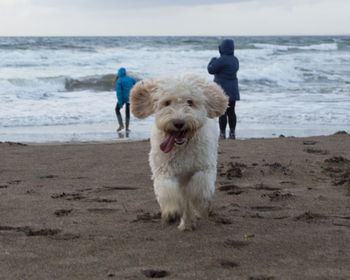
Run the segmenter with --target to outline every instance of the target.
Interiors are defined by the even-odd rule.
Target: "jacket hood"
[[[222,42],[219,46],[219,50],[220,54],[231,55],[235,54],[234,53],[234,41],[231,39],[226,39],[222,41]]]
[[[121,67],[118,71],[118,77],[122,77],[126,76],[126,69],[122,67],[122,69]]]

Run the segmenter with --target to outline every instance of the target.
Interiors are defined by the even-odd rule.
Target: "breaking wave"
[[[47,77],[43,78],[30,79],[20,78],[16,79],[0,80],[0,92],[17,92],[38,93],[39,95],[46,94],[46,95],[52,92],[62,92],[83,91],[85,90],[97,92],[109,91],[113,91],[114,87],[112,86],[112,82],[116,74],[107,74],[105,75],[90,76],[86,76],[79,78],[75,78],[68,76]],[[133,77],[137,80],[140,79]]]

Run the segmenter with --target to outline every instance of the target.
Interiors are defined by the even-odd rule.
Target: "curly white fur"
[[[214,118],[224,113],[227,106],[227,98],[220,87],[213,83],[208,83],[202,78],[193,74],[184,74],[179,76],[138,82],[131,92],[131,111],[137,118],[144,118],[155,113],[155,121],[151,135],[151,150],[149,156],[149,160],[153,175],[155,194],[161,209],[163,222],[169,222],[181,216],[179,230],[190,230],[196,228],[196,214],[206,218],[209,210],[210,201],[215,189],[218,137],[218,132]]]

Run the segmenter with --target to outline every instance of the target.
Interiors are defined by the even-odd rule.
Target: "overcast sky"
[[[100,0],[0,0],[0,36],[41,35],[45,36],[84,35],[241,35],[307,35],[350,34],[350,0],[196,0]]]

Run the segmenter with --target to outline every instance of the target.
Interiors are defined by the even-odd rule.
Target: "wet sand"
[[[179,232],[175,225],[163,226],[160,221],[159,209],[154,196],[148,161],[149,142],[48,145],[24,145],[13,143],[0,143],[0,279],[145,279],[154,278],[177,279],[350,279],[350,135],[342,132],[335,135],[305,138],[289,138],[234,140],[220,141],[216,190],[209,219],[200,221],[197,230],[192,232]]]

